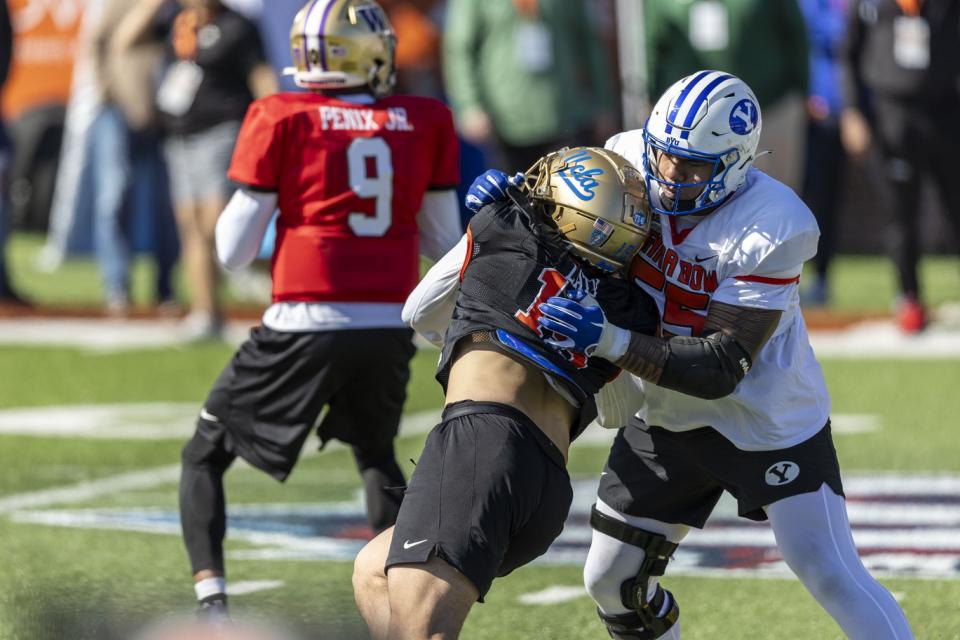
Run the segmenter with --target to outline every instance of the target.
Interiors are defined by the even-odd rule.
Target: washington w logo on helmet
[[[372,5],[366,5],[364,6],[357,6],[355,9],[356,14],[367,24],[372,32],[376,33],[389,30],[389,28],[387,24],[382,11],[378,6]]]

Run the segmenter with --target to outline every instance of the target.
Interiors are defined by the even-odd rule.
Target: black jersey
[[[485,206],[471,219],[468,226],[468,255],[460,275],[460,289],[451,321],[446,332],[437,378],[445,388],[455,344],[465,336],[475,334],[536,366],[550,376],[556,389],[580,407],[580,417],[571,436],[576,437],[597,416],[593,395],[620,370],[607,360],[568,351],[560,351],[543,342],[543,330],[538,326],[539,305],[554,296],[564,296],[590,304],[599,304],[611,323],[635,331],[654,334],[659,320],[655,302],[638,287],[621,278],[603,274],[587,273],[580,262],[573,257],[564,238],[550,221],[544,220],[518,192],[511,190],[511,200]]]

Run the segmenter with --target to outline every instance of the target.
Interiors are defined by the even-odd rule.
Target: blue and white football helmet
[[[651,207],[658,212],[670,215],[683,215],[696,213],[719,203],[741,186],[756,156],[761,130],[761,118],[759,104],[752,90],[736,76],[720,71],[705,70],[683,78],[671,86],[658,100],[646,122],[643,135],[646,147],[643,164]],[[693,183],[673,183],[660,178],[657,168],[657,155],[662,152],[694,161],[712,163],[709,180]],[[680,200],[681,188],[704,187],[693,202]],[[667,187],[675,194],[671,197],[665,197],[661,187]]]

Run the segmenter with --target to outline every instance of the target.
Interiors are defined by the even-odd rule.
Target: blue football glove
[[[467,209],[475,213],[484,206],[507,199],[507,189],[511,186],[517,187],[521,185],[524,179],[522,173],[518,173],[513,176],[509,176],[503,172],[495,169],[490,169],[474,179],[468,190],[465,200],[465,205]]]
[[[590,357],[596,351],[605,327],[608,323],[600,306],[585,306],[574,300],[558,297],[552,297],[538,307],[542,315],[538,320],[539,325],[544,329],[554,333],[556,337],[545,339],[545,342],[558,349],[580,352]]]
[[[574,291],[566,294],[576,299],[553,297],[537,307],[542,315],[538,319],[539,326],[553,333],[555,337],[544,340],[556,349],[580,352],[589,357],[594,356],[607,359],[613,362],[625,354],[630,344],[631,332],[609,322],[599,306],[586,306],[580,303],[584,296],[582,292]]]

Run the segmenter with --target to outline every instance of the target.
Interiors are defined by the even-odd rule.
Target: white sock
[[[205,578],[194,584],[195,591],[198,602],[217,594],[226,594],[226,585],[225,578],[221,576],[214,576]]]

